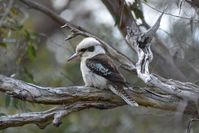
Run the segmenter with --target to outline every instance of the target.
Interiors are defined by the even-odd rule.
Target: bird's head
[[[85,58],[90,58],[96,55],[101,54],[105,54],[105,50],[104,49],[101,45],[100,42],[95,39],[91,37],[89,37],[84,39],[77,45],[76,50],[76,51],[70,58],[69,56],[68,61],[70,61],[76,58],[82,58],[80,59],[84,58],[87,59]]]

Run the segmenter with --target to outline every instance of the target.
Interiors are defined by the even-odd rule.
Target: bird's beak
[[[80,57],[80,53],[75,53],[67,59],[68,62],[77,58]]]

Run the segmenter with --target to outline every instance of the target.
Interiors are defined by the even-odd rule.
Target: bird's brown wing
[[[116,84],[119,83],[125,85],[126,83],[124,79],[120,73],[118,71],[116,67],[111,58],[104,54],[100,54],[98,55],[97,55],[91,58],[86,60],[86,65],[92,72],[97,74],[103,77],[112,83]]]
[[[110,90],[114,93],[119,96],[128,104],[132,106],[137,106],[139,105],[135,102],[133,97],[128,94],[124,88],[127,85],[124,79],[120,73],[118,71],[112,60],[107,55],[103,54],[100,54],[86,60],[86,66],[94,73],[103,77],[109,81],[111,83]]]

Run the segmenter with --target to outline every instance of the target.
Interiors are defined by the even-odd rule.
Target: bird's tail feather
[[[139,106],[138,103],[133,100],[132,96],[129,95],[123,87],[122,89],[120,88],[116,89],[115,87],[111,86],[109,87],[112,92],[119,96],[128,104],[132,106]]]

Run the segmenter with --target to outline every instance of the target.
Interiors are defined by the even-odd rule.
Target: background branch
[[[68,39],[72,38],[77,35],[80,35],[87,36],[95,38],[99,41],[100,41],[107,51],[112,58],[113,58],[122,64],[122,66],[126,66],[123,68],[129,69],[127,70],[132,70],[134,69],[134,65],[132,61],[126,56],[114,48],[109,45],[104,41],[98,37],[83,28],[79,26],[77,26],[62,18],[57,14],[51,10],[34,1],[30,0],[20,0],[21,2],[34,9],[40,11],[48,16],[58,23],[60,24],[60,26],[69,28],[71,30],[72,34],[67,37],[66,39]]]
[[[26,124],[36,124],[39,128],[43,129],[44,128],[51,123],[53,123],[54,126],[58,126],[62,123],[61,121],[62,117],[66,116],[73,112],[79,111],[83,109],[94,108],[102,109],[115,107],[115,105],[108,103],[101,102],[103,103],[97,102],[85,102],[83,103],[79,102],[81,103],[76,103],[68,105],[60,106],[50,109],[46,111],[40,112],[35,112],[23,113],[14,115],[6,116],[2,116],[0,120],[0,130],[10,127],[13,127],[22,126]]]

